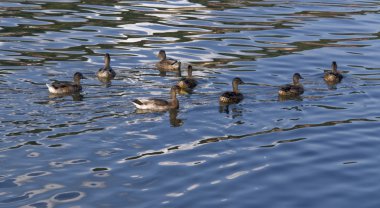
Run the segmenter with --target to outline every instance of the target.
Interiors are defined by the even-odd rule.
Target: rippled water
[[[36,1],[1,1],[0,7],[0,207],[145,207],[285,207],[380,207],[380,153],[379,123],[380,79],[379,55],[380,41],[380,2],[376,0],[348,1],[343,0],[325,1],[300,0],[224,1],[119,1],[40,0]],[[137,97],[167,97],[170,88],[179,78],[174,73],[160,74],[154,67],[157,52],[164,48],[170,57],[180,59],[185,67],[192,63],[199,84],[193,94],[180,95],[180,108],[177,112],[138,113],[130,101]],[[83,80],[84,92],[77,96],[55,97],[48,94],[45,83],[55,80],[70,80],[75,71],[81,71],[89,79]],[[306,91],[300,99],[282,100],[277,97],[278,86],[290,82],[293,72],[301,72]],[[221,92],[231,88],[231,79],[240,76],[247,84],[240,87],[246,99],[239,104],[221,107],[217,101]],[[110,53],[113,67],[118,74],[110,86],[99,83],[94,73],[102,66],[104,53]],[[332,60],[337,61],[340,70],[344,72],[344,81],[335,87],[328,87],[322,79],[323,71],[329,68]]]

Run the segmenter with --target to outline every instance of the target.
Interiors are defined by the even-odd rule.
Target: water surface
[[[0,207],[158,207],[295,207],[380,207],[379,125],[380,71],[378,58],[380,50],[380,1],[300,1],[116,1],[42,0],[38,1],[4,1],[0,6]],[[157,52],[164,48],[169,56],[182,61],[183,71],[190,64],[199,83],[193,94],[179,95],[180,110],[167,112],[143,113],[137,112],[130,101],[138,97],[168,97],[170,88],[180,78],[174,73],[160,74],[154,67]],[[55,80],[70,80],[76,71],[82,72],[88,79],[82,81],[84,90],[80,95],[60,97],[49,95],[45,83]],[[221,92],[231,88],[231,80],[236,76],[241,77],[247,84],[240,87],[245,96],[244,102],[222,108],[217,101]],[[294,72],[302,73],[305,92],[299,99],[279,99],[277,95],[278,86],[289,83]],[[94,75],[103,64],[103,53],[111,53],[111,65],[118,74],[110,85],[102,84]],[[336,86],[329,86],[322,80],[323,72],[330,68],[331,61],[337,61],[339,69],[344,73],[344,80]]]

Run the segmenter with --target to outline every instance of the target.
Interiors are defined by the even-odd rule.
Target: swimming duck
[[[177,84],[177,86],[178,86],[182,89],[192,89],[196,87],[197,83],[197,81],[196,80],[192,78],[192,67],[190,64],[188,67],[188,74],[186,78],[182,78]]]
[[[293,76],[293,84],[289,84],[281,86],[279,91],[278,92],[279,95],[282,96],[297,96],[303,94],[304,90],[303,86],[302,85],[299,80],[304,78],[298,73],[295,73]]]
[[[324,80],[327,82],[339,82],[343,79],[343,75],[337,70],[337,64],[334,60],[332,63],[332,70],[330,71],[325,72],[324,76]]]
[[[239,78],[237,77],[233,79],[232,84],[233,87],[233,91],[227,91],[222,94],[219,98],[219,101],[223,103],[236,103],[240,102],[244,98],[243,94],[239,92],[238,87],[239,84],[244,84],[244,82]]]
[[[175,85],[176,86],[172,86],[170,91],[171,97],[168,101],[166,100],[154,98],[152,99],[137,99],[132,101],[132,102],[138,109],[151,110],[155,110],[159,111],[173,109],[178,109],[179,107],[179,102],[177,98],[176,97],[177,92],[180,88],[179,87]]]
[[[96,74],[99,79],[112,79],[116,76],[116,72],[111,68],[110,63],[110,56],[107,52],[104,57],[105,64],[104,67],[100,68],[97,72]]]
[[[164,50],[160,50],[157,56],[160,60],[156,65],[157,69],[167,71],[176,71],[180,70],[181,64],[182,63],[177,60],[176,60],[169,58],[166,57],[166,53]]]
[[[54,82],[50,84],[46,84],[50,93],[56,94],[60,94],[71,93],[79,92],[82,90],[82,86],[80,84],[80,80],[82,79],[86,79],[80,72],[76,72],[73,77],[74,82],[64,81],[54,81]]]

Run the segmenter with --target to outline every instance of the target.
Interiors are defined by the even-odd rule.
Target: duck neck
[[[74,84],[79,85],[80,85],[80,78],[74,77]]]
[[[166,60],[166,53],[160,53],[160,56],[159,54],[160,61]]]
[[[178,77],[182,77],[180,66],[177,71],[177,73]]]
[[[105,56],[105,59],[104,68],[109,68],[110,66],[110,57],[109,56]]]
[[[174,99],[172,100],[176,99],[176,94],[175,90],[171,90],[170,95],[171,93],[171,99]]]
[[[176,109],[179,107],[179,102],[177,98],[175,96],[174,99],[173,97],[171,101],[172,103],[172,107]]]
[[[233,88],[233,92],[238,93],[239,93],[238,87],[238,83],[234,82],[232,84]]]
[[[337,73],[337,65],[334,61],[332,64],[332,71],[333,73]]]
[[[179,102],[177,98],[176,97],[176,92],[173,90],[171,90],[171,102],[172,108],[178,108],[179,106]]]
[[[300,82],[298,78],[294,77],[293,80],[293,85],[300,85]]]
[[[187,77],[192,78],[193,76],[193,71],[190,66],[187,70]]]

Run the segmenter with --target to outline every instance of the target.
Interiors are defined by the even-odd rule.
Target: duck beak
[[[304,79],[301,75],[300,78],[300,79]]]
[[[82,76],[82,79],[88,79],[86,77]]]

